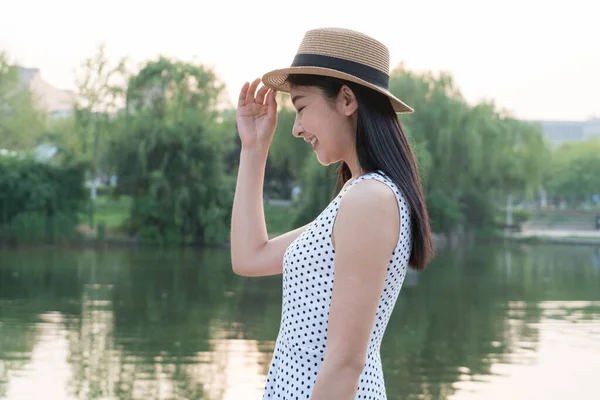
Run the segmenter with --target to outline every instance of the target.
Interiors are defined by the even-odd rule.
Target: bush
[[[49,243],[68,239],[74,236],[79,213],[85,205],[87,193],[84,187],[84,165],[76,164],[61,166],[39,163],[31,159],[0,158],[0,238],[12,242],[38,242]]]

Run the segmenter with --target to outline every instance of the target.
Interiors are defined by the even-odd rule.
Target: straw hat
[[[388,96],[396,113],[411,113],[415,110],[389,92],[389,52],[386,46],[374,39],[364,34],[351,30],[339,28],[322,28],[310,30],[306,32],[294,59],[290,67],[269,72],[262,77],[262,81],[265,86],[278,91],[289,93],[290,86],[287,80],[289,74],[307,74],[329,76],[343,79],[363,85]]]

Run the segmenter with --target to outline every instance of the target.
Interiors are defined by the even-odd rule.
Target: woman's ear
[[[341,111],[344,115],[348,116],[352,115],[356,111],[358,107],[358,103],[355,95],[353,91],[346,85],[344,85],[340,88],[338,103],[341,109]]]

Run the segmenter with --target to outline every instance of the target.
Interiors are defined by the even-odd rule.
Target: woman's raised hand
[[[258,147],[266,150],[270,146],[277,122],[277,105],[275,96],[276,92],[263,85],[258,91],[256,90],[260,82],[260,78],[258,78],[251,83],[246,82],[241,89],[237,108],[236,117],[239,134],[243,148],[254,148]]]

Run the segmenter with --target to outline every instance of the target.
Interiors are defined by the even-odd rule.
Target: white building
[[[550,146],[556,146],[568,141],[583,141],[595,138],[600,139],[600,118],[593,118],[593,119],[582,121],[551,121],[547,120],[533,121],[528,122],[539,123],[542,128],[543,135],[549,142]]]

